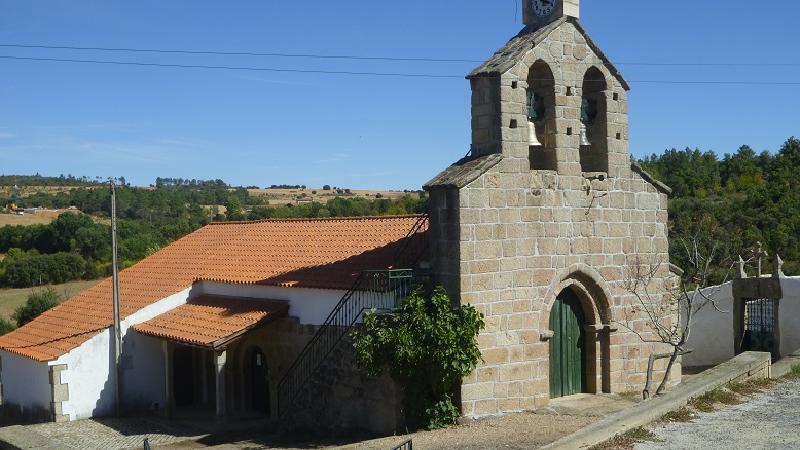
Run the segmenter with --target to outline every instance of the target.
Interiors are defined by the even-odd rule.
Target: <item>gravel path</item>
[[[636,444],[635,450],[692,449],[723,449],[727,450],[752,449],[800,449],[800,381],[792,381],[783,383],[743,404],[727,407],[714,413],[702,414],[691,423],[675,423],[653,430],[657,437],[664,442]]]

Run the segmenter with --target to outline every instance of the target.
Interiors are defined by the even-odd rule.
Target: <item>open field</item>
[[[26,214],[21,216],[13,214],[0,214],[0,226],[11,225],[27,225],[48,224],[56,218],[60,212],[54,214],[48,211],[49,212],[45,212],[34,214]]]
[[[91,280],[89,281],[75,281],[59,285],[22,289],[0,289],[0,316],[9,318],[16,308],[26,302],[28,295],[32,292],[45,289],[51,287],[64,299],[74,295],[99,283],[102,280]]]
[[[250,196],[266,198],[270,205],[280,205],[289,203],[306,202],[314,201],[324,203],[336,197],[351,198],[362,198],[373,199],[377,198],[396,199],[406,195],[418,197],[418,192],[388,191],[362,190],[351,190],[349,194],[339,194],[333,190],[324,190],[321,188],[309,188],[305,189],[248,189]]]

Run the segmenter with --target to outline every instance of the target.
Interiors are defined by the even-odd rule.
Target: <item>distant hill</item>
[[[34,175],[0,175],[0,186],[4,186],[11,187],[15,186],[20,187],[49,187],[53,186],[64,187],[81,187],[97,185],[103,183],[103,181],[86,177],[76,177],[72,175],[61,175],[57,177],[44,176],[38,174]]]
[[[639,161],[646,170],[672,188],[673,192],[669,205],[670,239],[671,261],[684,269],[689,269],[698,258],[688,255],[686,250],[697,244],[702,257],[713,254],[712,266],[716,268],[712,282],[722,281],[740,255],[746,260],[760,241],[770,255],[778,254],[785,260],[784,271],[789,275],[800,275],[800,178],[796,175],[800,169],[800,140],[790,137],[777,152],[756,152],[748,146],[743,146],[734,153],[718,157],[715,152],[689,149],[681,150],[672,149]]]

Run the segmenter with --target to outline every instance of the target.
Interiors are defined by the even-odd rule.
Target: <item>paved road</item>
[[[704,414],[691,423],[674,423],[664,427],[657,428],[654,432],[662,442],[638,444],[635,450],[694,449],[722,449],[726,450],[779,449],[793,450],[800,448],[800,380],[780,384],[780,385],[746,403],[725,408],[714,413]]]

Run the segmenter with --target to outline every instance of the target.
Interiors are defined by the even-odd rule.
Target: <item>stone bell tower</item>
[[[669,262],[667,232],[667,203],[670,189],[630,162],[628,150],[628,84],[579,22],[579,0],[523,0],[526,27],[467,77],[472,87],[472,143],[469,155],[450,166],[424,186],[430,194],[430,253],[434,278],[461,304],[472,304],[485,315],[486,328],[478,339],[484,362],[461,385],[461,408],[464,415],[473,417],[540,408],[552,399],[577,393],[621,392],[643,387],[649,354],[665,351],[665,347],[644,343],[637,335],[618,325],[637,300],[625,288],[625,269],[632,256]],[[660,266],[651,291],[658,294],[671,275],[667,266]],[[646,319],[636,316],[631,324],[639,330],[646,330]],[[671,373],[679,380],[679,368]]]
[[[526,26],[538,27],[546,24],[565,16],[580,18],[580,0],[523,0],[523,20]]]

